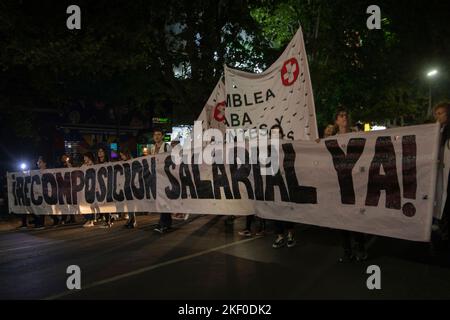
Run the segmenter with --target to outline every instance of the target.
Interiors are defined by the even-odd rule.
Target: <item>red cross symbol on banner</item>
[[[291,58],[284,63],[282,68],[281,69],[281,78],[283,85],[288,86],[292,85],[297,79],[299,74],[299,66],[296,58]]]
[[[225,101],[221,101],[223,102],[219,102],[214,109],[214,119],[218,121],[219,122],[223,122],[225,118]]]

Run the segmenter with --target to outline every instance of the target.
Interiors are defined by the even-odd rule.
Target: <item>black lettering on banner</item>
[[[181,185],[181,198],[186,200],[187,196],[187,187],[189,187],[189,190],[191,198],[196,199],[198,198],[196,190],[189,170],[189,166],[187,164],[181,163],[180,166],[179,173]]]
[[[61,172],[57,172],[56,175],[57,184],[58,188],[58,203],[61,205],[68,204],[72,204],[72,200],[71,181],[71,177],[70,172],[66,172],[63,177]]]
[[[72,190],[72,204],[74,205],[78,204],[77,193],[83,190],[84,188],[84,172],[80,170],[76,170],[71,172]]]
[[[403,188],[403,196],[408,199],[416,199],[417,185],[417,172],[416,167],[417,147],[416,142],[415,135],[402,136],[402,166]],[[416,212],[416,209],[413,203],[407,201],[402,207],[402,211],[405,216],[410,217],[414,216]]]
[[[233,99],[233,105],[234,107],[238,107],[242,106],[242,103],[241,98],[239,94],[234,94],[232,95]]]
[[[145,189],[143,175],[143,168],[140,162],[141,161],[133,161],[132,164],[132,173],[131,186],[133,194],[135,199],[141,200],[144,198],[145,194]],[[138,181],[138,186],[136,186],[136,176]]]
[[[244,100],[245,106],[249,106],[253,105],[253,103],[249,103],[247,100],[247,95],[244,95]]]
[[[230,114],[231,120],[230,118],[231,122],[231,126],[233,126],[231,127],[238,126],[240,125],[239,116],[238,114]]]
[[[288,143],[289,144],[283,144],[282,148],[284,152],[284,157],[283,166],[286,178],[289,194],[290,202],[299,203],[304,203],[317,204],[317,190],[315,187],[307,186],[303,186],[299,185],[299,184],[295,170],[295,164],[296,154],[292,144]]]
[[[248,177],[249,177],[251,171],[251,167],[249,159],[249,153],[244,148],[245,155],[245,159],[241,159],[241,165],[237,165],[237,160],[239,153],[237,146],[234,149],[234,161],[230,164],[230,168],[232,183],[232,187],[233,191],[234,199],[241,199],[241,196],[239,188],[239,181],[245,185],[247,191],[248,199],[254,199],[254,195],[252,186],[250,181]]]
[[[230,94],[227,94],[226,101],[226,105],[227,107],[231,107],[232,106]]]
[[[17,177],[16,182],[17,182],[16,187],[16,193],[19,206],[20,205],[24,205],[24,195],[23,191],[24,179],[23,177]]]
[[[16,206],[18,205],[18,201],[16,191],[16,182],[15,175],[12,175],[13,182],[12,183],[12,188],[14,200],[14,205]]]
[[[86,170],[85,177],[85,185],[84,189],[85,193],[85,199],[87,203],[91,204],[95,202],[96,184],[96,174],[95,169],[91,168],[90,168]]]
[[[43,196],[46,203],[50,205],[56,205],[58,201],[58,198],[57,183],[54,175],[50,173],[46,173],[42,175],[42,180]],[[51,190],[48,187],[50,184]]]
[[[131,190],[131,168],[129,163],[125,163],[123,164],[125,179],[125,184],[124,186],[125,196],[127,200],[133,200],[133,196]]]
[[[43,202],[43,197],[39,195],[36,199],[34,196],[34,186],[37,185],[41,185],[41,179],[39,175],[35,175],[32,177],[31,186],[31,201],[33,204],[34,205],[41,205]]]
[[[96,192],[96,197],[98,202],[102,202],[106,199],[107,190],[105,182],[105,177],[106,179],[108,175],[106,167],[100,167],[97,172],[98,189]]]
[[[405,198],[412,199],[416,199],[417,181],[416,174],[417,176],[416,165],[417,149],[415,135],[402,136],[402,146],[403,156],[402,161],[403,175],[403,194]]]
[[[340,189],[342,204],[355,204],[355,194],[352,173],[352,171],[356,163],[360,158],[365,146],[366,139],[362,138],[353,138],[349,140],[347,147],[347,156],[345,153],[340,147],[337,140],[329,140],[325,141],[325,145],[332,156],[334,167],[337,173]]]
[[[114,170],[114,180],[113,187],[114,185],[113,194],[114,200],[119,201],[124,201],[124,194],[123,190],[121,190],[118,184],[119,183],[118,179],[118,175],[119,173],[122,177],[124,174],[124,170],[122,166],[118,164],[113,166]]]
[[[221,192],[220,188],[223,187],[224,189],[226,199],[233,199],[233,195],[232,195],[228,179],[226,173],[225,167],[223,164],[219,164],[213,163],[212,166],[213,175],[214,193],[215,199],[221,199]],[[219,175],[219,171],[221,172]]]
[[[242,126],[246,125],[246,123],[250,123],[248,124],[252,125],[252,122],[248,114],[248,113],[245,112],[243,117]]]
[[[259,148],[251,148],[251,159],[253,175],[254,185],[254,189],[255,199],[260,201],[264,201],[263,183],[263,179],[261,173],[260,164],[258,163],[259,153]]]
[[[275,98],[275,94],[269,89],[268,90],[266,93],[266,101],[269,100],[270,96],[271,97]]]
[[[262,91],[258,91],[260,92],[255,92],[254,95],[255,104],[259,104],[264,102],[263,99],[262,95]]]
[[[107,185],[107,202],[114,202],[113,196],[114,184],[114,175],[113,168],[112,166],[108,166],[107,169],[108,176]]]
[[[274,186],[278,186],[280,193],[282,202],[288,202],[290,201],[287,189],[281,173],[279,169],[275,175],[266,175],[265,177],[266,181],[265,200],[266,201],[274,201]]]
[[[396,156],[394,147],[390,136],[377,137],[375,148],[375,154],[370,167],[369,172],[367,192],[366,203],[367,206],[378,206],[381,190],[386,190],[386,202],[385,207],[392,209],[401,209],[401,197],[396,165]],[[381,167],[383,167],[385,174],[380,174]]]
[[[271,175],[265,175],[266,181],[266,190],[264,196],[264,200],[269,201],[274,201],[274,186],[278,186],[279,192],[280,190],[281,201],[289,202],[289,197],[283,177],[279,169],[278,169],[276,173]],[[278,159],[278,153],[276,149],[271,145],[267,145],[267,157],[271,159]],[[267,171],[271,170],[273,174],[274,167],[274,163],[270,163],[265,166]],[[273,155],[274,152],[277,155]]]
[[[28,186],[31,182],[31,176],[26,176],[24,180],[24,196],[25,204],[26,206],[30,206],[30,198],[28,194],[30,190],[28,187]]]
[[[201,180],[199,167],[198,164],[192,164],[192,170],[194,178],[194,182],[196,187],[197,195],[199,199],[214,199],[213,189],[212,186],[212,182],[209,180]]]
[[[180,184],[176,178],[174,177],[170,171],[170,168],[175,169],[175,165],[172,160],[171,156],[168,156],[167,158],[166,156],[164,170],[171,184],[172,188],[168,187],[165,188],[165,191],[168,198],[172,200],[177,199],[180,197],[180,192],[181,194],[180,188]]]
[[[156,183],[156,162],[154,157],[153,157],[149,160],[151,161],[150,165],[150,169],[146,158],[142,161],[143,165],[143,176],[145,185],[146,197],[147,199],[151,199],[150,192],[154,200],[155,199],[156,199],[157,188]]]

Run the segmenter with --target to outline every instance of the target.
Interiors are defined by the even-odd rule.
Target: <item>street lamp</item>
[[[427,74],[428,77],[432,77],[436,75],[438,72],[435,68],[434,70],[429,71]]]
[[[435,69],[432,70],[431,70],[427,73],[427,77],[431,80],[429,80],[429,104],[427,112],[427,116],[428,118],[431,114],[432,106],[432,84],[431,79],[435,77],[438,73],[439,72]]]

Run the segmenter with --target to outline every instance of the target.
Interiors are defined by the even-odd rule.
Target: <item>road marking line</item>
[[[18,247],[2,250],[0,250],[0,254],[6,252],[14,251],[19,250],[32,248],[36,248],[42,246],[50,245],[54,245],[56,243],[52,241],[48,243],[43,243],[26,246]]]
[[[220,250],[240,244],[246,243],[263,237],[259,236],[248,239],[238,241],[224,245],[202,251],[197,253],[174,259],[154,265],[146,267],[130,272],[119,275],[103,280],[95,282],[85,286],[82,286],[82,290],[87,289],[109,283],[149,271],[165,266],[190,259],[212,252]],[[60,298],[75,293],[80,292],[80,290],[74,290],[70,290],[51,296],[45,298],[42,300],[52,300]]]

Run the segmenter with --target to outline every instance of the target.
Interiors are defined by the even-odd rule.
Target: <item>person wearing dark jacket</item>
[[[450,158],[449,160],[450,152],[450,127],[448,124],[448,118],[450,110],[450,102],[441,102],[436,105],[433,109],[433,114],[436,121],[440,124],[441,128],[441,140],[440,138],[441,145],[439,158],[444,169],[450,165]],[[439,230],[440,236],[440,245],[443,247],[448,247],[449,243],[449,227],[450,205],[450,189],[447,182],[447,189],[441,191],[446,194],[445,203],[441,204],[443,205],[442,216],[438,223]],[[444,173],[448,171],[448,175],[442,178],[450,182],[450,170],[445,170]]]

